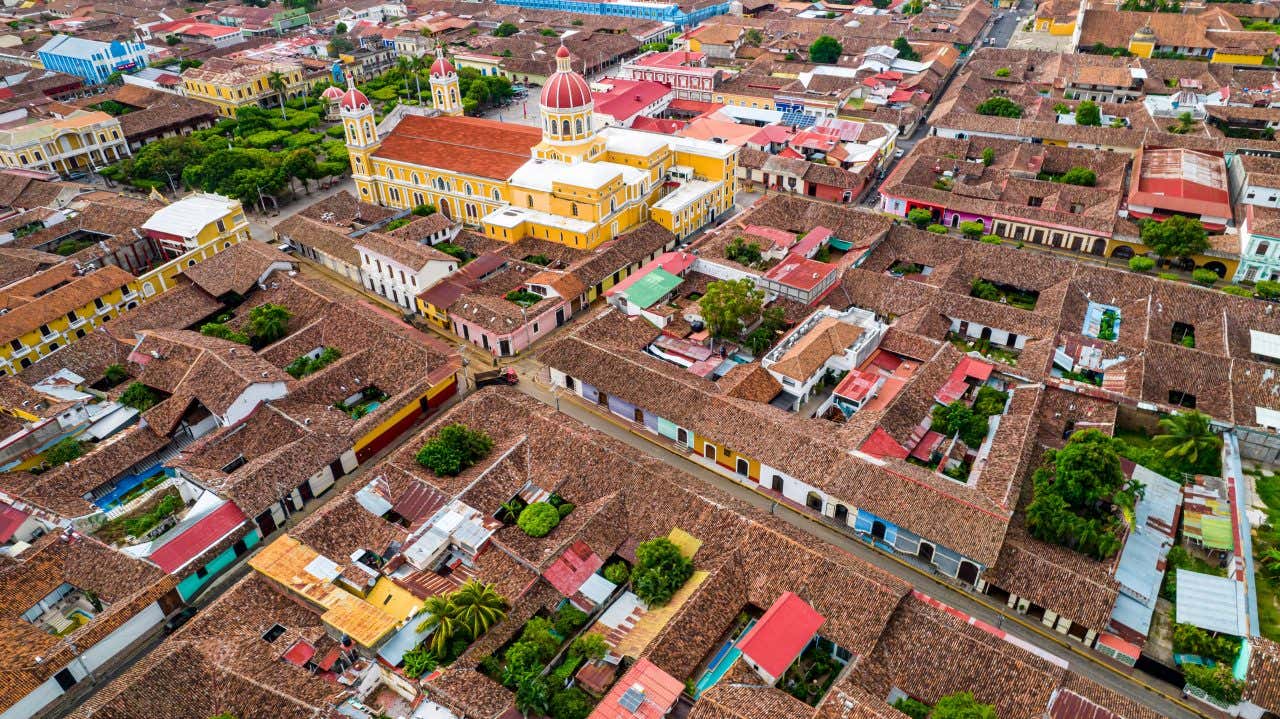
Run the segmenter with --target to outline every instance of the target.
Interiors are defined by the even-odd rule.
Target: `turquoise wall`
[[[230,547],[204,565],[205,574],[202,578],[199,574],[191,574],[179,583],[178,588],[180,596],[184,601],[188,601],[222,571],[234,563],[237,558],[234,547]],[[246,548],[252,548],[261,541],[260,531],[255,527],[243,539]]]

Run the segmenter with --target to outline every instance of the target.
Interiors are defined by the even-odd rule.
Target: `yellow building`
[[[178,275],[184,270],[249,237],[249,225],[239,202],[221,196],[194,194],[157,211],[141,226],[142,241],[152,244],[158,263],[136,276],[116,264],[107,264],[87,272],[70,260],[0,289],[0,305],[8,310],[0,315],[0,373],[15,374],[47,355],[83,337],[106,322],[177,286]]]
[[[123,131],[117,118],[100,111],[75,110],[66,115],[47,118],[10,126],[0,131],[0,164],[7,167],[56,172],[64,176],[110,165],[131,154]]]
[[[280,91],[272,85],[272,79],[278,72],[286,100],[307,93],[308,87],[304,80],[302,67],[298,64],[241,58],[233,60],[228,58],[211,58],[199,67],[188,69],[182,73],[184,91],[187,96],[216,105],[220,114],[226,117],[234,117],[237,109],[248,106],[272,107],[281,104]]]
[[[572,70],[570,54],[563,46],[557,53],[558,70],[548,80],[541,93],[540,128],[458,116],[456,71],[441,54],[432,66],[430,82],[437,109],[446,116],[405,116],[386,138],[379,137],[371,104],[360,91],[351,86],[339,101],[355,183],[361,200],[403,209],[432,203],[445,215],[506,243],[533,237],[589,250],[651,219],[683,238],[731,209],[736,189],[736,146],[596,125],[592,95],[584,78]]]

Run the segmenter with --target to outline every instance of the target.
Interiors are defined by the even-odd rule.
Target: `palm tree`
[[[1199,465],[1201,453],[1217,453],[1223,447],[1223,439],[1212,431],[1209,417],[1203,413],[1193,410],[1189,412],[1172,415],[1159,420],[1158,426],[1164,432],[1153,437],[1152,442],[1153,446],[1163,451],[1166,458],[1182,460],[1187,466],[1193,469]]]
[[[413,59],[404,55],[400,55],[396,61],[396,70],[403,81],[404,85],[406,99],[408,95],[408,84],[409,74],[412,72],[414,64]]]
[[[514,498],[502,504],[500,508],[506,518],[504,521],[515,522],[525,505],[517,499]]]
[[[287,120],[287,109],[285,103],[285,96],[286,84],[284,75],[278,71],[273,71],[268,76],[268,84],[270,88],[276,92],[279,100],[283,119]]]
[[[506,603],[503,597],[494,590],[492,585],[474,580],[469,580],[449,596],[455,611],[455,620],[459,627],[463,629],[473,638],[479,637],[506,617]]]
[[[455,617],[456,610],[452,603],[447,595],[436,595],[426,599],[423,606],[427,617],[418,625],[417,632],[425,632],[431,629],[430,645],[431,649],[436,656],[444,656],[449,644],[457,628]]]
[[[413,58],[412,67],[414,78],[418,105],[422,106],[420,81],[421,79],[421,72],[430,66],[431,58],[425,55]]]
[[[265,303],[250,310],[248,326],[251,336],[266,345],[284,337],[287,333],[288,320],[293,315],[287,308],[269,303]]]

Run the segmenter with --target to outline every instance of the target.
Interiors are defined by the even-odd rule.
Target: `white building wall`
[[[225,425],[232,425],[247,417],[260,403],[284,397],[287,391],[286,384],[282,382],[266,382],[251,384],[232,404],[227,410],[223,419]]]

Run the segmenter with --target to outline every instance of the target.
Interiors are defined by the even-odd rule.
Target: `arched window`
[[[1255,248],[1255,254],[1260,256],[1268,254],[1269,249],[1269,242],[1263,241],[1257,244]]]
[[[414,185],[420,185],[420,177],[418,173],[414,172],[412,175],[412,181]]]
[[[449,93],[451,101],[456,104],[458,99],[457,94],[455,89],[451,88]]]
[[[441,177],[436,178],[436,187],[440,190],[447,190],[447,186],[446,181]]]
[[[583,125],[582,120],[583,119],[579,118],[575,120],[575,134],[582,134],[583,130]]]
[[[588,132],[590,132],[593,130],[593,126],[592,117],[588,115],[587,119],[586,124]]]
[[[574,217],[578,216],[578,207],[576,203],[571,203],[571,213]]]
[[[443,106],[444,102],[444,95],[442,91],[437,91],[436,96],[436,106]]]
[[[498,189],[492,189],[492,196],[495,201],[501,201],[501,195]]]
[[[368,121],[364,121],[364,132],[366,139],[372,135],[372,130],[371,125]]]
[[[464,184],[464,190],[465,194],[469,196],[473,194],[473,186],[469,183]]]
[[[389,168],[388,168],[386,172],[387,178],[390,179],[395,179],[394,177],[394,173],[393,169]]]
[[[528,208],[534,208],[534,200],[531,194],[526,196],[527,204]]]
[[[561,134],[565,136],[570,135],[570,123],[568,119],[564,119],[562,122],[562,127]]]
[[[610,212],[612,213],[616,211],[616,198],[610,197]]]

